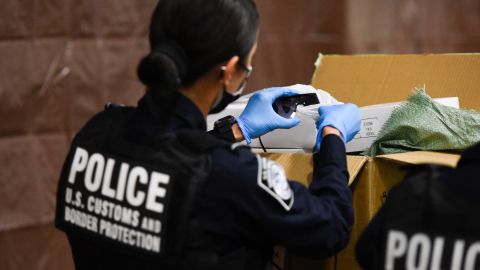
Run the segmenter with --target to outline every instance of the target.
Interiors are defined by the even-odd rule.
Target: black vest
[[[416,168],[414,172],[401,183],[390,191],[387,201],[382,210],[385,211],[384,224],[382,231],[381,246],[376,247],[375,257],[379,259],[374,269],[480,269],[480,207],[477,203],[471,202],[449,190],[444,181],[439,181],[441,175],[444,175],[454,169],[440,166],[423,166]],[[447,179],[453,181],[457,180],[461,185],[461,179]]]
[[[260,254],[249,249],[239,250],[229,259],[215,252],[215,244],[199,225],[192,213],[209,172],[210,158],[207,151],[215,147],[230,146],[202,131],[188,130],[162,135],[140,144],[124,140],[125,124],[135,109],[124,107],[111,107],[94,117],[76,136],[63,167],[57,194],[56,226],[68,235],[77,269],[241,269],[250,262],[265,259]]]

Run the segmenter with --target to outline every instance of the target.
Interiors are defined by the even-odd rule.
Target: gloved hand
[[[345,104],[341,105],[322,106],[318,108],[319,118],[316,123],[317,131],[318,129],[316,144],[316,150],[319,151],[322,139],[322,131],[325,126],[330,126],[336,128],[340,132],[344,142],[346,143],[353,139],[356,134],[360,131],[360,124],[361,122],[359,110],[357,106],[353,104]]]
[[[277,114],[272,107],[273,102],[279,97],[284,96],[290,96],[298,93],[298,91],[285,87],[275,87],[263,90],[256,93],[250,98],[245,109],[237,119],[238,125],[248,145],[251,141],[251,140],[267,133],[275,129],[280,128],[287,129],[295,126],[300,123],[300,119],[295,118],[287,119]]]

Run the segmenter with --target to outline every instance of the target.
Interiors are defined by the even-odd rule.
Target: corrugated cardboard
[[[352,229],[351,240],[347,247],[334,258],[327,260],[314,260],[284,255],[285,249],[276,249],[277,260],[281,262],[283,269],[295,270],[324,269],[354,269],[360,269],[356,262],[354,249],[356,241],[368,223],[387,198],[388,190],[403,179],[405,172],[402,168],[406,165],[429,163],[444,165],[454,167],[459,159],[459,155],[453,154],[424,151],[379,156],[375,158],[369,158],[361,156],[347,156],[348,170],[350,175],[349,184],[352,190],[352,199],[354,207],[355,223]],[[283,165],[289,178],[307,185],[311,182],[311,176],[313,169],[311,154],[290,154],[266,153],[262,155]]]
[[[394,161],[399,163],[410,164],[420,164],[427,163],[443,165],[453,167],[455,167],[459,160],[459,154],[453,154],[437,152],[429,151],[417,151],[415,152],[410,152],[394,154],[389,154],[377,156],[377,159],[380,159],[390,161]]]
[[[285,170],[286,174],[288,178],[299,182],[307,186],[311,183],[312,178],[313,168],[312,155],[308,154],[294,153],[262,153],[261,155],[282,165]],[[367,158],[362,156],[347,156],[347,162],[348,170],[350,175],[349,182],[350,186],[354,181],[361,169],[367,161]]]
[[[480,97],[478,96],[480,88],[480,54],[443,54],[431,55],[388,55],[326,56],[320,55],[316,63],[317,68],[311,81],[314,87],[325,89],[341,100],[352,102],[362,106],[405,100],[415,86],[425,84],[428,94],[434,98],[449,96],[459,96],[460,107],[471,109],[480,110]],[[355,201],[357,224],[362,223],[362,216],[369,220],[381,205],[386,196],[387,191],[395,184],[403,178],[404,173],[401,169],[402,165],[409,164],[434,163],[455,167],[460,155],[444,153],[421,151],[407,153],[384,155],[367,161],[364,169],[358,178],[358,183],[354,188],[354,197],[362,197],[360,201]]]
[[[326,56],[320,55],[316,63],[317,68],[312,79],[312,85],[329,92],[339,100],[355,103],[359,106],[365,106],[383,103],[404,101],[414,87],[425,84],[428,94],[434,98],[455,96],[459,97],[461,107],[480,111],[480,99],[479,95],[480,87],[480,54],[430,54],[428,55],[360,55],[350,56],[330,55]]]
[[[480,54],[446,54],[442,55],[371,55],[349,56],[320,56],[312,82],[312,86],[328,91],[340,100],[355,103],[362,106],[405,100],[415,86],[425,84],[428,94],[434,97],[458,96],[462,108],[480,110],[480,97],[478,96],[480,88]],[[402,180],[405,174],[403,167],[410,164],[432,163],[455,167],[459,159],[459,154],[423,151],[385,155],[372,158],[348,156],[350,176],[356,181],[350,179],[355,217],[355,223],[352,229],[351,240],[346,248],[335,257],[326,261],[297,258],[286,255],[284,259],[284,269],[294,270],[321,269],[360,269],[355,260],[354,249],[356,241],[369,221],[379,209],[387,197],[389,189]],[[299,178],[302,183],[308,184],[309,180],[304,178],[311,174],[312,164],[307,154],[270,154],[269,157],[285,165],[286,175]],[[358,160],[357,166],[352,165]]]

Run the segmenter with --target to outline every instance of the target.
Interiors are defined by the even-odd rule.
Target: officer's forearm
[[[346,151],[344,142],[338,134],[328,134],[323,139],[320,151],[314,154],[314,169],[312,182],[309,187],[310,192],[320,198],[329,209],[327,210],[331,213],[329,221],[331,226],[327,227],[324,232],[330,235],[328,248],[323,252],[333,254],[341,249],[347,244],[353,223],[353,213],[351,197],[351,193],[348,184],[348,180],[349,176],[347,168]]]
[[[290,233],[288,237],[297,238],[302,238],[308,235],[309,241],[306,243],[291,239],[285,245],[299,255],[320,257],[324,258],[333,255],[345,247],[348,243],[353,222],[353,213],[351,197],[351,193],[348,185],[348,175],[345,144],[339,135],[332,133],[324,136],[320,150],[313,154],[314,169],[312,181],[308,189],[309,194],[302,198],[299,196],[295,197],[296,203],[303,206],[302,220],[308,220],[308,226],[302,227],[302,236]],[[297,189],[295,195],[301,194],[301,190]],[[311,250],[315,250],[316,254],[312,254]]]
[[[312,185],[318,184],[317,182],[323,182],[327,184],[331,183],[332,181],[338,183],[343,187],[348,181],[348,172],[347,168],[345,144],[339,135],[339,133],[327,133],[336,131],[336,128],[325,127],[322,135],[325,135],[322,141],[322,145],[319,152],[314,154],[314,177]]]

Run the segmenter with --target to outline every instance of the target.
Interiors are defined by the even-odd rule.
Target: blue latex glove
[[[242,132],[245,139],[248,144],[250,143],[252,139],[259,137],[275,129],[280,128],[287,129],[295,126],[299,124],[300,120],[296,118],[287,119],[279,115],[273,110],[272,105],[276,99],[282,96],[289,96],[299,94],[298,91],[285,87],[275,87],[263,90],[256,93],[250,98],[245,109],[237,119],[238,126]]]
[[[360,131],[360,126],[361,120],[359,110],[357,106],[353,104],[344,104],[340,105],[322,106],[318,108],[319,116],[320,116],[316,123],[316,126],[318,130],[316,144],[316,150],[319,151],[322,139],[322,131],[325,126],[330,126],[336,128],[340,132],[344,142],[346,143],[353,139],[356,134]]]

